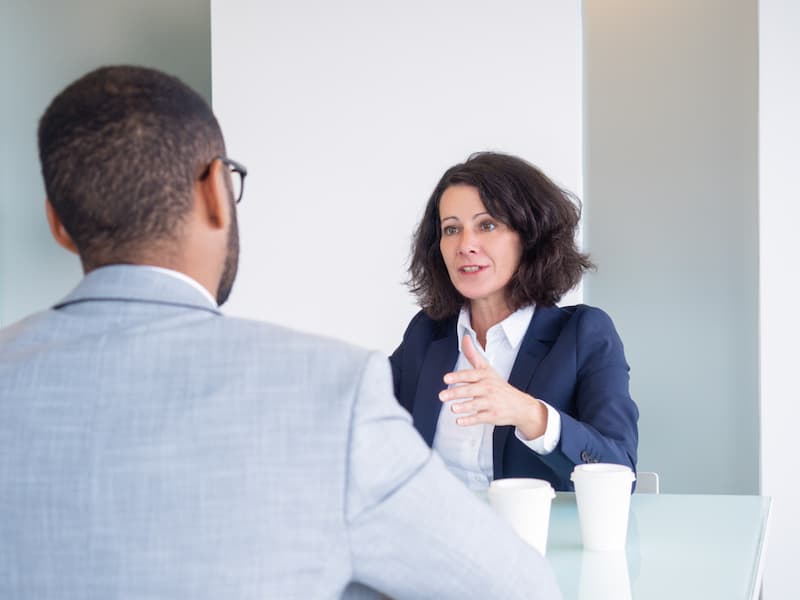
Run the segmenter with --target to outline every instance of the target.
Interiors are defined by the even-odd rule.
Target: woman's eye
[[[453,226],[445,226],[443,229],[443,234],[447,236],[457,233],[457,227]]]
[[[480,224],[480,229],[483,231],[492,231],[496,228],[496,224],[493,222],[489,221],[485,221]]]

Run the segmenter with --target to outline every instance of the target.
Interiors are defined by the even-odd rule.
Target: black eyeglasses
[[[243,194],[245,178],[247,174],[247,168],[238,162],[223,156],[217,156],[210,162],[200,177],[201,180],[205,179],[209,174],[211,166],[215,160],[220,160],[228,169],[231,174],[232,191],[234,199],[237,204],[241,201]]]

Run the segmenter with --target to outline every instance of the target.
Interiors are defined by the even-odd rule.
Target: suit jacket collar
[[[219,308],[211,303],[204,295],[189,284],[168,274],[136,265],[113,265],[96,269],[86,274],[77,287],[60,302],[53,307],[57,309],[74,304],[93,301],[108,301],[137,302],[170,305],[206,311],[221,315]]]

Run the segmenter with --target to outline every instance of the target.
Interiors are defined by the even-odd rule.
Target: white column
[[[796,447],[800,417],[800,387],[797,375],[800,365],[800,309],[798,303],[800,260],[797,231],[800,220],[800,108],[800,4],[794,0],[761,0],[759,4],[759,62],[760,78],[759,111],[760,283],[761,486],[761,493],[773,497],[773,516],[766,558],[764,597],[769,600],[791,597],[797,589],[796,559],[800,540],[800,482]]]
[[[756,493],[758,486],[758,313],[757,0],[585,0],[586,124],[586,245],[599,267],[586,281],[586,301],[607,310],[617,324],[631,368],[631,391],[640,408],[639,469],[661,473],[662,490],[671,493]]]

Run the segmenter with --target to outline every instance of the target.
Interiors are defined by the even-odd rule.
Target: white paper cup
[[[489,503],[498,514],[507,521],[522,539],[545,555],[548,535],[551,503],[556,494],[548,481],[530,478],[509,478],[491,481],[488,491]]]
[[[625,549],[630,504],[631,484],[636,479],[631,469],[622,465],[599,463],[577,465],[570,476],[574,484],[583,544],[585,549],[598,551],[621,550]]]

